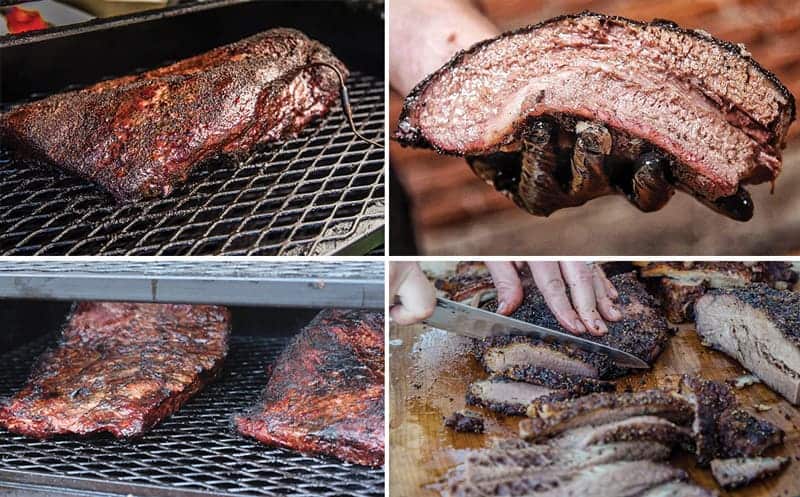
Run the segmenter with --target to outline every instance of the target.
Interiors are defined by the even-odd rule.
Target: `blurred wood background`
[[[677,193],[666,207],[657,213],[642,214],[620,196],[597,199],[581,207],[558,211],[547,219],[529,215],[474,176],[462,159],[440,156],[432,152],[402,148],[396,142],[391,144],[391,164],[409,195],[413,222],[420,252],[424,254],[469,255],[775,255],[800,254],[800,170],[800,126],[796,121],[790,131],[790,142],[784,152],[784,167],[773,195],[768,184],[749,187],[756,206],[755,217],[749,223],[739,223],[715,214],[685,194]],[[560,0],[478,0],[482,9],[503,31],[562,14],[590,10],[642,20],[657,18],[671,19],[686,28],[701,28],[720,38],[745,44],[756,60],[775,73],[796,97],[800,94],[800,0]],[[392,91],[390,127],[393,133],[399,115],[402,97]]]

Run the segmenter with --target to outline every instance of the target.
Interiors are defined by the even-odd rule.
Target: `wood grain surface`
[[[486,375],[470,352],[470,340],[419,325],[403,327],[392,325],[390,329],[390,489],[392,497],[439,495],[427,486],[436,481],[453,465],[452,457],[458,450],[485,447],[492,438],[516,436],[519,418],[504,418],[478,408],[473,408],[485,414],[487,431],[484,435],[457,433],[443,426],[443,419],[453,411],[465,407],[464,396],[468,383]],[[787,433],[783,447],[770,451],[768,455],[792,455],[791,465],[779,476],[733,492],[720,491],[720,496],[757,497],[794,497],[800,495],[800,411],[763,385],[757,384],[735,391],[743,407],[754,412],[752,406],[763,405],[770,410],[754,413],[782,428]],[[640,390],[660,386],[671,375],[690,373],[716,380],[730,380],[747,373],[738,363],[717,352],[702,346],[692,325],[682,325],[651,370],[621,379],[618,383],[618,391],[626,389]],[[708,488],[717,488],[710,471],[696,467],[693,457],[679,452],[673,456],[672,463],[688,471],[695,483]]]

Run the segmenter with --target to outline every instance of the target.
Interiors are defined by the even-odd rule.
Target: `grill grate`
[[[40,441],[0,431],[0,488],[3,481],[60,487],[65,489],[124,494],[184,496],[193,495],[244,496],[281,495],[356,496],[384,496],[384,469],[373,469],[341,462],[332,458],[307,456],[292,451],[268,447],[242,437],[235,432],[230,421],[231,415],[243,411],[256,402],[266,380],[265,366],[274,360],[286,344],[287,338],[232,336],[229,354],[220,377],[177,412],[139,440],[124,443],[104,436],[87,441],[68,439]],[[10,395],[24,383],[34,358],[56,339],[51,336],[31,343],[2,357],[3,374],[0,378],[0,395]]]
[[[384,150],[359,140],[349,128],[338,103],[325,118],[304,130],[298,138],[260,148],[241,163],[229,158],[213,158],[196,169],[185,183],[169,197],[120,206],[90,183],[65,172],[22,163],[12,158],[8,150],[0,150],[0,253],[9,255],[316,255],[336,253],[357,245],[369,250],[383,242],[384,202]],[[347,81],[356,125],[366,137],[382,141],[384,125],[384,85],[381,79],[355,71]]]

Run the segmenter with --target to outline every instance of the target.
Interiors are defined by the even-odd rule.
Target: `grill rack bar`
[[[317,457],[263,445],[236,433],[230,421],[232,415],[242,412],[255,403],[266,381],[265,369],[285,347],[288,337],[270,338],[233,335],[221,376],[174,414],[136,441],[121,441],[105,436],[88,439],[68,438],[41,441],[0,431],[0,493],[20,486],[49,496],[100,495],[131,495],[160,497],[301,496],[339,497],[346,495],[356,497],[376,497],[384,495],[384,470],[345,463],[329,457]],[[56,336],[49,335],[0,357],[5,367],[0,376],[0,396],[10,395],[23,384],[33,361],[46,347],[55,343]]]
[[[57,300],[95,300],[283,306],[315,308],[334,307],[384,308],[384,266],[382,262],[287,262],[281,263],[239,260],[213,261],[94,261],[0,261],[0,298],[44,299]]]

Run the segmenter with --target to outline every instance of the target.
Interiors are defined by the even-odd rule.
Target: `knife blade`
[[[618,366],[635,369],[649,369],[649,365],[641,359],[627,352],[578,336],[554,330],[442,298],[437,298],[436,306],[432,315],[423,322],[430,326],[454,333],[479,339],[497,336],[518,335],[530,336],[548,342],[553,342],[572,345],[583,350],[605,354]]]

